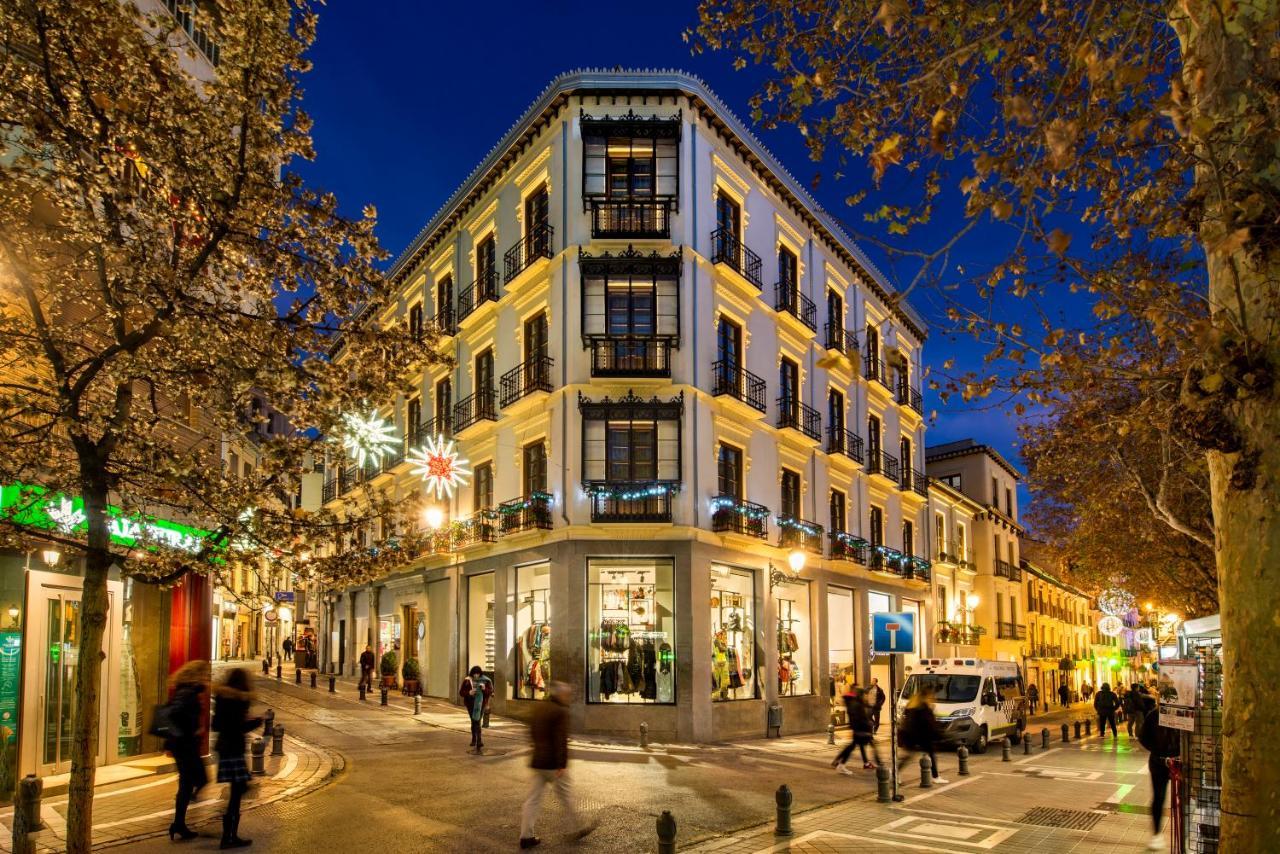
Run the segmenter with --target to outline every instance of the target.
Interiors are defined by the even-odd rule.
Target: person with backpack
[[[178,776],[174,818],[168,830],[170,840],[177,838],[184,840],[195,838],[198,834],[186,826],[186,814],[189,805],[208,780],[200,749],[200,724],[202,712],[201,696],[207,688],[210,678],[209,661],[195,660],[182,665],[170,678],[170,700],[168,704],[157,709],[153,716],[152,733],[164,737],[164,749],[173,756]]]
[[[493,689],[492,684],[479,665],[474,665],[459,689],[459,696],[464,707],[468,710],[471,726],[471,747],[479,754],[483,749],[482,726],[484,713],[489,704]]]
[[[1095,694],[1093,704],[1098,717],[1100,738],[1105,736],[1107,724],[1110,723],[1113,738],[1118,738],[1118,734],[1116,718],[1116,712],[1120,705],[1119,699],[1108,683],[1103,683],[1100,690]]]
[[[838,755],[832,764],[841,774],[853,775],[846,764],[855,746],[859,748],[866,770],[874,769],[881,763],[873,738],[873,725],[869,709],[866,702],[866,693],[864,689],[852,686],[843,698],[852,735],[851,740]],[[875,762],[868,761],[867,752],[867,745],[871,746]]]
[[[215,702],[212,729],[218,734],[214,748],[218,755],[217,781],[229,783],[228,805],[223,818],[223,830],[220,849],[245,848],[253,843],[238,836],[242,797],[247,791],[251,776],[245,760],[245,736],[262,725],[262,717],[249,717],[250,704],[253,698],[250,686],[250,677],[246,669],[236,668],[228,673],[224,682],[214,688]]]
[[[1160,725],[1157,701],[1150,694],[1142,693],[1141,719],[1138,729],[1140,744],[1149,751],[1148,768],[1152,784],[1151,814],[1153,821],[1153,835],[1148,846],[1149,850],[1162,850],[1165,846],[1165,840],[1161,831],[1165,801],[1171,774],[1166,760],[1180,757],[1181,739],[1179,731]]]
[[[939,776],[936,754],[936,746],[939,739],[939,729],[933,709],[934,693],[932,686],[922,686],[911,698],[903,714],[902,723],[898,731],[899,746],[903,751],[898,762],[899,777],[913,757],[913,751],[924,752],[930,757],[932,783],[943,786],[949,782]]]

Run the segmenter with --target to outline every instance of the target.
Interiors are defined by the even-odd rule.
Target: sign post
[[[910,612],[872,614],[872,646],[874,654],[898,655],[915,653],[915,614]],[[900,794],[897,763],[897,691],[896,680],[897,662],[891,659],[890,670],[890,692],[889,699],[890,713],[892,800],[899,803],[905,797]]]

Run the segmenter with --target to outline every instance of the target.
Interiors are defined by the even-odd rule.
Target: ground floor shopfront
[[[466,671],[477,664],[494,679],[494,711],[519,718],[528,716],[552,679],[568,682],[576,690],[572,711],[578,732],[637,734],[642,721],[655,739],[699,742],[765,734],[769,706],[781,706],[784,732],[825,729],[845,687],[877,677],[887,687],[890,661],[870,656],[870,612],[904,610],[918,613],[918,644],[927,644],[931,622],[928,582],[869,572],[859,566],[816,559],[793,580],[772,585],[768,559],[759,554],[702,541],[618,541],[563,540],[498,555],[461,559],[452,566],[406,571],[376,584],[340,592],[325,610],[326,661],[353,675],[366,643],[380,657],[387,651],[419,660],[423,693],[452,700]]]

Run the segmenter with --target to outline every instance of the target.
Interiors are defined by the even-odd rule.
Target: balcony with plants
[[[553,500],[551,494],[541,491],[534,491],[529,494],[500,503],[496,510],[499,531],[502,536],[536,530],[549,530],[554,526],[551,509]]]
[[[785,549],[800,549],[822,557],[824,550],[823,537],[824,529],[822,525],[796,517],[785,515],[777,515],[776,520],[780,534],[778,546]]]
[[[718,533],[734,533],[767,541],[770,511],[768,507],[728,495],[721,495],[712,499],[711,505],[712,515],[712,531]]]
[[[983,627],[947,621],[940,621],[937,625],[935,632],[935,640],[939,643],[966,646],[976,646],[980,644],[981,638],[987,633]]]
[[[865,566],[869,559],[868,555],[870,546],[868,542],[862,538],[847,532],[839,531],[834,531],[829,534],[830,542],[830,559],[849,562]]]

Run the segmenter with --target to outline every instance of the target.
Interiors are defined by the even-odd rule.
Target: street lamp
[[[434,531],[438,530],[442,525],[444,521],[444,512],[439,506],[431,506],[424,511],[423,518],[426,525],[429,530]]]
[[[59,551],[53,548],[49,548],[42,551],[41,554],[42,559],[47,566],[51,568],[55,567],[58,563],[61,556]]]
[[[806,564],[807,556],[803,551],[796,549],[790,552],[787,559],[788,570],[779,569],[770,561],[769,566],[771,587],[775,587],[781,584],[790,583],[796,580]]]

